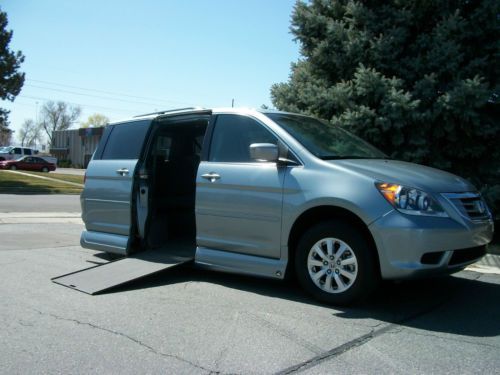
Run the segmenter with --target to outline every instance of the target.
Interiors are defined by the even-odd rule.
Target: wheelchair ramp
[[[113,288],[142,278],[194,260],[195,249],[189,252],[184,251],[174,252],[165,252],[157,250],[149,250],[124,258],[101,265],[88,268],[64,275],[52,278],[52,282],[92,295],[98,294]]]

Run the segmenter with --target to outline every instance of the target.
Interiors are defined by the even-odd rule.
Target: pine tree
[[[342,126],[373,143],[392,157],[429,165],[448,170],[468,178],[481,187],[489,184],[488,195],[500,190],[500,96],[499,74],[500,34],[500,3],[496,0],[471,1],[419,0],[407,1],[399,0],[361,1],[312,0],[308,2],[298,1],[293,12],[291,30],[301,47],[302,58],[293,64],[289,82],[272,85],[271,95],[274,106],[279,109],[311,114]],[[490,200],[490,205],[498,205],[500,194],[496,193],[496,201]]]
[[[24,60],[24,57],[20,51],[14,52],[9,50],[9,46],[12,36],[12,32],[6,29],[8,22],[6,13],[0,10],[0,99],[5,100],[13,101],[20,92],[24,82],[24,73],[18,72],[21,64]],[[11,131],[8,127],[9,123],[8,118],[9,111],[0,107],[0,144],[7,143],[11,136]]]

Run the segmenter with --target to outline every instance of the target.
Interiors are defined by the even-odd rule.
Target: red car
[[[24,156],[17,160],[10,160],[0,161],[0,169],[21,170],[38,171],[47,172],[51,171],[55,171],[56,167],[55,165],[39,157],[29,156]]]

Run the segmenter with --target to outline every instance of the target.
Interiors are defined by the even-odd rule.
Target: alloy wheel
[[[339,239],[328,237],[320,240],[313,245],[309,252],[307,259],[307,266],[310,278],[317,287],[326,292],[331,293],[342,293],[349,289],[356,280],[358,269],[358,261],[351,247],[345,242]]]

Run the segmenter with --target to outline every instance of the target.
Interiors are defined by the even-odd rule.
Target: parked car
[[[6,147],[0,148],[0,161],[7,160],[17,160],[24,156],[36,156],[45,160],[50,163],[57,165],[57,158],[47,155],[40,155],[38,150],[30,148],[24,147],[20,147],[8,146]]]
[[[56,170],[56,165],[49,162],[39,157],[29,156],[25,156],[15,160],[8,160],[0,161],[0,169],[20,170],[37,171],[47,172]]]
[[[467,181],[450,173],[420,165],[389,159],[385,154],[361,139],[338,127],[314,118],[291,113],[238,109],[186,109],[177,111],[156,113],[109,125],[87,169],[85,187],[81,195],[82,215],[86,228],[81,237],[82,247],[125,255],[141,250],[155,248],[159,251],[175,251],[182,248],[191,251],[196,265],[211,269],[281,279],[294,271],[302,287],[319,300],[329,303],[346,304],[365,296],[377,286],[380,279],[398,279],[457,272],[482,257],[493,234],[493,224],[490,212],[477,189]]]

